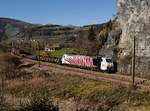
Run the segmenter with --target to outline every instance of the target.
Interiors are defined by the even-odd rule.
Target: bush
[[[54,106],[52,102],[51,100],[50,102],[49,96],[48,98],[49,94],[48,91],[44,89],[41,89],[36,91],[35,89],[35,93],[34,91],[29,98],[30,98],[28,102],[27,100],[26,103],[21,103],[21,107],[15,111],[58,111],[58,107]]]
[[[6,102],[6,98],[1,94],[3,92],[1,91],[0,91],[1,96],[0,97],[0,111],[12,111],[14,109],[10,106],[11,105]]]

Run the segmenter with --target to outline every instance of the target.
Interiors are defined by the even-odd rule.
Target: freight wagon
[[[96,69],[102,71],[113,72],[114,70],[114,65],[112,59],[113,58],[103,57],[95,57],[80,55],[72,55],[64,54],[62,58],[61,59],[61,63],[64,64],[76,66],[83,68],[87,68]]]

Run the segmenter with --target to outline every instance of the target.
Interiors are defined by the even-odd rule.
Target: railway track
[[[41,62],[41,69],[45,69],[44,68],[48,70],[48,71],[59,72],[60,74],[75,75],[79,76],[83,78],[92,79],[92,80],[108,82],[114,84],[118,84],[123,85],[129,87],[127,86],[132,86],[132,78],[129,76],[122,75],[116,74],[110,74],[99,72],[92,71],[88,70],[82,69],[71,67],[60,65],[52,63],[45,62]],[[150,80],[144,79],[145,78],[140,78],[136,77],[135,80],[136,81],[135,84],[136,88],[141,89],[139,90],[143,90],[150,91]],[[38,64],[38,61],[25,58],[23,58],[23,61],[30,62],[36,64]]]

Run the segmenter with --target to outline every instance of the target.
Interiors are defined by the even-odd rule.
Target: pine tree
[[[97,40],[96,39],[96,35],[92,26],[89,30],[88,40],[93,41]]]

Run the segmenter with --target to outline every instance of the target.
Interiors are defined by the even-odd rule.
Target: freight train
[[[115,71],[114,67],[114,63],[112,58],[108,57],[96,56],[95,57],[82,55],[64,54],[61,58],[54,57],[44,56],[40,55],[40,60],[40,61],[47,62],[51,62],[63,65],[75,66],[76,67],[82,68],[91,69],[104,72],[113,72]],[[37,55],[24,55],[23,53],[23,57],[30,58],[28,59],[38,60],[39,58]],[[16,55],[16,53],[13,53],[17,51],[12,50],[12,53]],[[21,55],[20,53],[19,55]],[[18,53],[17,54],[18,56]]]
[[[98,56],[94,57],[82,55],[75,55],[69,54],[65,54],[60,58],[54,57],[40,56],[40,61],[47,62],[51,62],[63,65],[67,65],[81,68],[87,69],[91,69],[104,72],[114,72],[114,64],[112,58],[108,57],[102,57]],[[38,60],[38,57],[36,56],[30,56],[30,59]],[[28,57],[29,59],[29,56]]]
[[[99,57],[101,56],[95,57],[80,55],[72,55],[64,54],[62,58],[61,59],[61,64],[65,64],[69,65],[76,66],[83,68],[94,69],[101,71],[112,72],[114,72],[114,64],[112,60],[112,58],[108,57]]]

